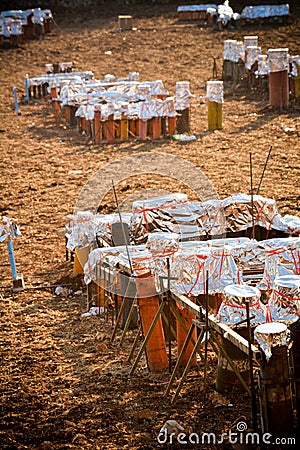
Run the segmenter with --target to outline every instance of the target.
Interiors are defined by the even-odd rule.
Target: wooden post
[[[60,103],[58,97],[57,89],[54,85],[52,88],[51,86],[51,92],[52,102],[54,110],[54,114],[56,123],[58,123],[60,120],[61,116],[61,112]]]
[[[269,98],[271,106],[278,106],[281,108],[287,108],[289,105],[289,90],[288,67],[288,48],[281,48],[279,49],[269,49],[267,53],[268,54],[269,76]]]
[[[300,97],[300,61],[299,59],[299,63],[295,63],[295,64],[297,71],[297,75],[294,76],[295,89],[294,93],[295,97]]]
[[[300,319],[292,324],[288,326],[291,332],[291,336],[293,341],[292,349],[291,354],[292,352],[292,361],[294,380],[294,389],[296,400],[295,402],[297,418],[297,429],[299,433],[300,427]]]
[[[102,132],[101,113],[101,106],[95,106],[94,117],[94,140],[95,144],[99,144],[101,142],[102,138]]]
[[[215,130],[222,129],[222,104],[208,100],[208,129],[211,130]]]
[[[279,435],[291,433],[293,429],[292,393],[289,378],[289,369],[287,351],[287,346],[277,346],[272,348],[272,355],[268,362],[264,357],[261,362],[261,367],[259,375],[260,399],[260,403],[262,426],[263,433],[270,433],[273,435]]]
[[[128,140],[128,121],[127,112],[125,111],[121,113],[121,119],[120,126],[121,130],[120,134],[120,138],[123,142]]]
[[[262,433],[270,433],[273,435],[285,435],[289,436],[293,429],[293,419],[292,392],[290,379],[288,353],[287,336],[287,327],[284,323],[276,322],[272,322],[258,325],[254,332],[255,338],[264,351],[262,359],[260,363],[259,382],[259,390],[260,394],[259,398]]]
[[[132,28],[132,16],[130,15],[119,15],[118,18],[119,29],[123,31],[127,30],[131,30]]]
[[[222,129],[222,113],[223,91],[223,81],[207,81],[207,88],[208,110],[208,129],[211,130]]]
[[[156,292],[154,280],[152,276],[145,278],[136,278],[136,283],[138,298],[139,309],[143,333],[146,336],[152,325],[159,308],[159,299]],[[146,354],[149,370],[153,372],[163,370],[168,368],[168,360],[166,346],[164,336],[161,316],[159,316],[146,345]]]

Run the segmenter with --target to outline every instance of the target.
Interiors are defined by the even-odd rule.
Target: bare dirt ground
[[[170,93],[174,95],[176,81],[189,80],[193,94],[205,95],[206,81],[212,78],[213,57],[217,58],[217,69],[221,75],[223,40],[230,38],[243,39],[244,35],[257,34],[264,52],[269,48],[288,47],[291,54],[299,54],[300,21],[297,17],[286,27],[244,28],[239,30],[218,32],[204,24],[178,22],[174,7],[157,6],[153,9],[140,7],[105,14],[100,9],[90,13],[74,13],[55,17],[57,27],[42,39],[23,42],[20,48],[1,51],[1,207],[3,215],[16,218],[23,235],[14,242],[18,271],[23,274],[27,287],[72,282],[75,291],[83,285],[80,277],[72,276],[72,264],[65,261],[64,237],[63,233],[67,215],[72,212],[80,191],[92,175],[110,161],[139,152],[164,152],[184,158],[202,170],[213,184],[222,198],[238,192],[249,193],[249,151],[253,156],[255,185],[257,185],[269,147],[274,146],[261,191],[262,195],[276,199],[281,214],[299,214],[299,169],[300,103],[292,98],[288,111],[268,106],[268,94],[242,86],[225,85],[225,102],[223,106],[223,131],[208,132],[206,105],[193,100],[191,110],[191,130],[198,140],[185,144],[168,140],[95,145],[89,139],[63,123],[55,125],[50,99],[36,100],[20,105],[21,115],[17,116],[13,108],[12,86],[16,86],[21,98],[25,73],[34,76],[44,72],[44,64],[73,60],[75,70],[93,70],[95,78],[102,79],[107,72],[120,77],[137,70],[141,80],[162,79]],[[210,400],[202,407],[203,365],[199,365],[200,375],[193,371],[177,402],[173,404],[162,395],[170,374],[149,374],[144,360],[133,377],[129,376],[130,365],[126,361],[134,335],[129,335],[123,348],[110,344],[111,324],[97,318],[83,319],[80,314],[86,310],[85,295],[58,297],[47,290],[30,290],[14,295],[1,291],[1,410],[0,447],[7,449],[117,449],[121,448],[140,449],[167,448],[157,442],[156,435],[165,420],[172,418],[197,433],[212,432],[218,434],[229,429],[243,416],[250,425],[250,402],[247,396],[228,397],[233,407],[214,408]],[[150,177],[125,181],[117,187],[121,200],[138,189],[155,187],[175,192],[182,188],[175,179],[159,179],[152,183]],[[1,287],[11,287],[11,277],[5,244],[1,244]],[[121,33],[117,31],[117,14],[132,13],[136,30]],[[217,357],[210,352],[208,396],[214,391]],[[105,212],[113,208],[112,194],[101,208]],[[145,419],[140,412],[149,409]]]

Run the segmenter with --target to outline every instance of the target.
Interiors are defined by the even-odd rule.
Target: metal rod
[[[253,369],[253,358],[251,336],[250,312],[250,310],[249,299],[244,299],[246,306],[247,327],[248,337],[248,352],[250,367],[250,383],[251,393],[252,415],[252,423],[253,431],[256,432],[258,431],[257,420],[257,409],[256,398],[254,378]]]
[[[210,272],[206,271],[205,293],[205,336],[204,334],[205,341],[204,362],[204,382],[203,399],[203,403],[205,403],[206,399],[207,379],[207,369],[208,349],[208,328],[209,330],[208,321],[208,283],[209,273]]]
[[[168,257],[167,260],[167,272],[168,276],[167,281],[167,294],[166,292],[167,298],[168,318],[168,355],[169,369],[170,374],[172,370],[172,358],[171,349],[172,351],[171,344],[171,318],[170,299],[170,261]]]
[[[11,239],[10,238],[7,242],[7,246],[9,258],[10,267],[11,267],[12,276],[13,280],[16,280],[18,276],[16,266],[14,253],[13,244]]]
[[[15,106],[15,110],[17,115],[19,115],[20,114],[18,101],[17,94],[17,90],[15,86],[14,85],[12,89],[13,91],[14,100]]]
[[[263,180],[264,175],[268,162],[271,152],[272,148],[272,146],[270,146],[268,154],[264,165],[262,173],[259,184],[257,188],[256,195],[258,195],[260,190],[261,185]]]
[[[252,239],[255,239],[255,227],[254,210],[253,191],[253,177],[252,158],[252,154],[251,151],[249,155],[250,157],[250,181],[251,199],[251,206],[252,224]]]
[[[123,224],[120,210],[118,200],[116,191],[113,179],[112,181],[112,185],[116,203],[117,207],[117,209],[121,225],[123,236],[124,242],[126,249],[128,259],[130,268],[131,274],[133,274],[133,269],[131,259],[128,248],[127,241]]]
[[[25,102],[28,103],[29,103],[29,79],[28,74],[26,74],[25,79]]]

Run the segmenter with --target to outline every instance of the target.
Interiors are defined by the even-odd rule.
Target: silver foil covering
[[[268,323],[259,325],[255,328],[254,333],[254,338],[261,348],[265,354],[268,361],[272,355],[272,348],[278,346],[285,346],[289,344],[290,338],[287,326],[282,323],[271,322],[273,323]]]
[[[229,285],[224,288],[225,296],[223,301],[220,306],[218,313],[218,318],[221,323],[230,324],[237,324],[247,319],[245,298],[249,301],[249,309],[251,321],[251,324],[264,323],[266,320],[266,309],[260,301],[260,292],[257,288],[241,284],[235,284],[233,285]]]
[[[294,322],[299,319],[300,315],[300,275],[285,275],[276,278],[274,282],[274,288],[271,295],[269,302],[270,313],[273,321]]]

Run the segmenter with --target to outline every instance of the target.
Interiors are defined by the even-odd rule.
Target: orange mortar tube
[[[80,131],[82,132],[86,132],[86,118],[84,117],[80,117]]]
[[[175,134],[176,126],[176,117],[170,117],[166,118],[168,119],[168,124],[169,136],[171,137]]]
[[[138,137],[143,140],[145,140],[147,136],[147,120],[138,119]]]
[[[187,333],[177,318],[177,353],[179,357],[187,335]],[[192,320],[195,319],[195,315],[183,308],[177,307],[178,313],[179,313],[188,330],[189,330],[192,324]],[[180,366],[184,368],[187,364],[193,350],[194,346],[190,341],[182,358]],[[195,328],[192,334],[192,338],[196,343],[197,336]],[[192,366],[196,365],[196,354],[192,361]]]
[[[65,110],[65,119],[70,125],[71,115],[71,109],[70,105],[66,105]]]
[[[153,116],[152,121],[153,139],[159,139],[161,136],[161,117],[154,117]]]
[[[151,275],[146,278],[136,278],[136,285],[138,297],[139,313],[144,337],[146,336],[148,331],[159,308],[159,298],[156,292],[154,279]],[[168,359],[161,316],[160,315],[146,346],[146,355],[148,367],[151,372],[161,371],[168,368]]]
[[[128,122],[127,115],[123,113],[121,115],[120,132],[120,137],[121,141],[127,141],[128,139]]]
[[[51,90],[52,104],[53,104],[55,120],[57,124],[60,120],[61,114],[60,104],[58,100],[58,96],[56,87],[52,87]]]

